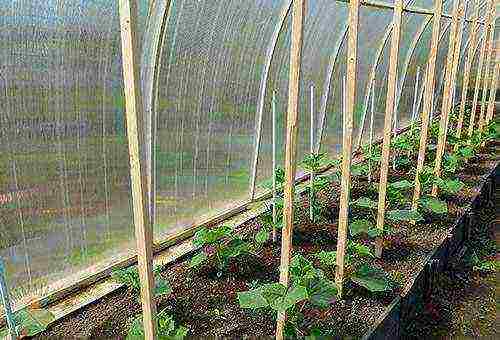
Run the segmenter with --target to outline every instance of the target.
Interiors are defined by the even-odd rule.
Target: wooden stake
[[[487,42],[486,53],[486,58],[484,78],[482,92],[482,96],[480,112],[479,121],[479,131],[483,130],[485,123],[485,115],[486,103],[488,91],[488,80],[489,71],[491,67],[491,58],[493,50],[495,21],[494,20],[496,12],[495,10],[495,6],[492,6],[492,11],[490,15],[489,38]]]
[[[140,58],[137,32],[137,20],[138,14],[136,1],[128,0],[120,0],[119,4],[123,61],[123,69],[126,105],[127,128],[129,148],[130,171],[134,212],[134,221],[137,244],[138,266],[141,284],[141,297],[143,312],[143,319],[145,338],[149,340],[156,339],[156,309],[153,292],[154,288],[154,277],[152,272],[153,254],[153,232],[149,216],[146,168],[142,145],[144,140],[143,127],[143,110],[139,68],[140,64]]]
[[[312,83],[310,86],[310,154],[313,155],[314,153],[314,86]],[[314,223],[313,201],[315,200],[315,195],[313,186],[315,173],[311,170],[310,177],[310,197],[309,208],[310,220]]]
[[[372,84],[371,98],[370,115],[369,137],[369,155],[370,157],[368,161],[368,182],[371,183],[372,177],[372,158],[373,138],[373,134],[374,116],[375,98],[374,100],[375,94],[375,79]]]
[[[460,104],[459,113],[456,130],[456,138],[459,139],[461,138],[465,109],[470,79],[470,73],[474,56],[474,47],[476,43],[479,24],[478,17],[479,19],[480,1],[478,0],[476,2],[476,8],[474,13],[473,22],[471,29],[470,46],[468,50],[465,62],[464,75],[462,87],[461,100]],[[458,148],[458,144],[455,148],[455,152]]]
[[[357,52],[359,11],[360,0],[351,0],[349,3],[349,14],[348,18],[349,30],[348,35],[347,80],[347,85],[345,121],[345,130],[343,136],[342,169],[341,189],[339,213],[337,251],[337,262],[335,279],[338,290],[338,297],[342,299],[342,294],[344,274],[345,251],[347,238],[350,180],[350,171],[352,151],[352,137],[353,117],[356,93]]]
[[[443,96],[440,121],[440,125],[434,170],[434,174],[435,178],[439,178],[441,174],[441,165],[446,145],[447,130],[449,113],[450,113],[452,91],[455,84],[455,79],[454,79],[458,65],[460,50],[461,37],[462,35],[459,29],[459,19],[462,20],[465,14],[465,9],[463,1],[459,6],[459,0],[455,0],[453,13],[452,24],[450,31],[449,43],[446,66],[445,85],[443,91]],[[438,188],[436,184],[434,184],[431,191],[431,195],[435,197],[437,196]]]
[[[494,63],[492,78],[491,82],[490,95],[487,112],[486,124],[489,124],[493,117],[494,108],[495,102],[495,97],[497,89],[498,84],[498,80],[500,69],[500,62],[499,58],[500,54],[499,51],[500,47],[499,44],[499,40],[496,41],[495,55],[496,55]]]
[[[382,150],[380,173],[377,228],[383,231],[386,203],[387,180],[388,176],[390,151],[392,118],[395,113],[395,102],[397,75],[397,69],[399,53],[399,48],[401,27],[401,23],[403,7],[403,0],[396,0],[394,5],[393,24],[393,28],[390,53],[387,91]],[[383,239],[379,237],[376,242],[376,247],[375,251],[377,258],[382,256]]]
[[[487,12],[487,18],[483,28],[485,32],[484,40],[481,45],[478,68],[476,76],[476,80],[474,94],[472,108],[469,122],[468,133],[468,138],[472,137],[474,129],[476,112],[477,108],[478,99],[479,91],[480,86],[482,77],[482,72],[487,41],[488,39],[489,25],[490,15],[492,11],[492,7],[495,0],[490,0]]]
[[[289,80],[288,105],[285,157],[285,178],[284,197],[282,242],[280,272],[280,283],[287,287],[289,283],[289,266],[292,247],[293,217],[293,204],[296,163],[297,134],[298,130],[298,117],[302,50],[303,32],[303,24],[305,8],[305,0],[294,0],[292,10],[292,33]],[[286,317],[286,312],[278,312],[276,335],[277,340],[282,340]]]
[[[426,75],[423,111],[421,129],[421,133],[417,163],[415,181],[415,186],[412,203],[412,208],[415,209],[417,208],[421,190],[419,179],[419,175],[423,168],[427,143],[428,128],[433,100],[435,81],[435,69],[438,45],[438,41],[440,28],[440,23],[442,11],[442,0],[436,0],[435,3],[432,34]]]
[[[273,203],[272,218],[273,219],[272,238],[273,242],[276,242],[277,238],[276,228],[277,218],[277,211],[276,207],[277,199],[277,194],[276,171],[277,166],[276,155],[277,150],[276,139],[276,132],[277,126],[276,118],[277,120],[276,113],[276,92],[277,91],[273,90],[272,95],[272,154],[272,167],[273,171],[272,176]]]

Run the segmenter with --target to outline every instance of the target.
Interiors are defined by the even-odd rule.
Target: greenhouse
[[[498,231],[499,134],[500,2],[491,0],[0,0],[0,294],[0,339],[95,339],[232,338],[343,338],[370,339],[495,337],[497,249]]]

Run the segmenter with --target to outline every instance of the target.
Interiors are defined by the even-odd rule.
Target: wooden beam
[[[465,15],[465,10],[464,1],[459,4],[460,0],[455,0],[453,13],[452,26],[450,32],[448,50],[445,73],[446,71],[441,110],[440,124],[434,169],[434,174],[435,178],[439,178],[441,174],[441,165],[446,145],[446,138],[448,129],[448,119],[451,106],[451,100],[455,83],[455,76],[459,58],[462,33],[460,29],[459,20],[462,20]],[[431,196],[437,196],[438,186],[434,184],[431,191]]]
[[[463,123],[465,112],[465,108],[470,80],[470,73],[474,56],[474,47],[476,44],[478,33],[479,26],[478,22],[480,6],[480,1],[476,0],[476,7],[475,12],[473,18],[473,24],[471,28],[470,46],[467,52],[465,63],[464,76],[462,86],[461,100],[456,130],[456,136],[459,140],[461,138]],[[458,147],[458,144],[455,148],[455,151]]]
[[[282,239],[280,273],[280,283],[287,287],[289,284],[289,267],[292,248],[293,216],[293,204],[296,164],[297,135],[298,131],[298,118],[300,87],[300,79],[302,55],[303,29],[305,6],[305,0],[294,0],[292,7],[292,23],[290,64],[288,98],[288,107],[286,137],[285,156],[285,176],[284,197]],[[278,316],[276,332],[276,339],[282,340],[286,317],[286,312],[279,312]]]
[[[491,59],[493,52],[495,21],[496,8],[493,5],[491,11],[490,16],[489,37],[486,48],[486,59],[484,76],[482,92],[482,97],[480,110],[479,123],[479,131],[483,130],[485,123],[485,112],[487,100],[488,88],[488,75],[490,74],[491,64]]]
[[[480,86],[482,77],[482,72],[487,41],[488,39],[489,25],[490,15],[492,11],[492,7],[494,3],[494,0],[490,0],[487,12],[487,16],[486,23],[484,27],[485,33],[484,39],[481,45],[479,60],[478,70],[477,70],[475,86],[474,94],[471,113],[469,122],[468,131],[468,138],[472,137],[474,129],[476,112],[477,108],[479,91]]]
[[[357,56],[359,10],[360,0],[351,0],[349,4],[348,27],[349,25],[348,39],[347,62],[346,109],[344,113],[345,131],[343,135],[342,168],[341,191],[340,199],[337,248],[337,262],[335,279],[338,290],[338,297],[342,299],[342,292],[344,276],[345,249],[347,240],[348,214],[350,183],[350,172],[352,152],[352,140],[353,118],[356,94]]]
[[[500,69],[500,64],[499,60],[500,52],[499,54],[500,45],[500,40],[497,40],[495,49],[495,58],[492,76],[489,101],[488,105],[486,123],[487,125],[492,120],[493,116],[495,101],[495,97],[497,89],[498,84],[498,80]]]
[[[424,102],[421,120],[421,136],[419,146],[419,150],[417,162],[415,181],[415,186],[412,203],[412,208],[415,209],[417,208],[421,190],[420,186],[419,177],[420,172],[422,171],[425,159],[425,154],[427,146],[427,140],[429,120],[430,112],[432,109],[435,81],[435,70],[437,54],[442,8],[442,0],[436,0],[435,3],[432,34],[429,54],[425,84]]]
[[[143,146],[144,141],[143,126],[143,109],[140,76],[140,59],[137,29],[137,20],[138,14],[136,1],[130,0],[119,0],[121,33],[124,85],[126,104],[127,127],[129,148],[130,172],[133,201],[135,233],[137,244],[138,266],[141,284],[141,297],[143,313],[143,319],[145,338],[149,340],[156,338],[156,308],[153,294],[154,288],[154,278],[152,270],[153,260],[153,232],[149,217],[147,180]]]
[[[386,201],[386,194],[389,165],[392,119],[395,110],[395,100],[397,81],[397,71],[399,55],[399,50],[401,30],[402,11],[403,7],[403,0],[396,0],[394,4],[395,6],[393,17],[393,27],[390,52],[388,80],[386,102],[385,118],[384,123],[383,140],[380,171],[379,192],[377,223],[377,228],[382,231],[384,224]],[[380,236],[376,242],[376,247],[375,251],[377,258],[382,256],[383,241]]]

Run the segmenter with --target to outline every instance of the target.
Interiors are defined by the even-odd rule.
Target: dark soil
[[[500,214],[497,202],[500,197],[500,188],[497,182],[495,197],[491,205],[481,209],[477,214],[480,218],[478,222],[471,231],[470,238],[467,242],[465,256],[454,263],[453,267],[443,273],[439,274],[434,289],[419,308],[419,313],[407,324],[405,338],[485,338],[498,339],[499,322],[497,318],[496,309],[497,305],[496,294],[498,290],[497,281],[497,272],[491,272],[474,269],[472,257],[477,256],[484,260],[498,259],[497,246],[500,239]]]
[[[230,265],[227,273],[219,277],[214,270],[208,269],[195,271],[187,269],[186,260],[166,266],[161,274],[172,284],[173,294],[159,302],[159,309],[168,309],[178,323],[187,327],[191,336],[244,336],[253,337],[274,335],[275,318],[265,312],[251,312],[240,308],[236,298],[236,292],[248,290],[255,280],[262,282],[274,282],[278,280],[278,273],[280,250],[278,244],[267,244],[257,256],[248,257]],[[431,225],[418,225],[401,224],[397,226],[396,233],[386,240],[387,248],[382,259],[372,260],[374,265],[385,270],[400,286],[390,293],[381,295],[371,294],[362,288],[353,286],[350,282],[346,283],[344,300],[335,302],[326,310],[305,308],[302,329],[305,335],[313,328],[320,328],[323,333],[346,337],[360,337],[372,326],[398,293],[412,278],[425,261],[425,255],[442,242],[457,217],[463,212],[465,203],[470,201],[472,191],[468,190],[449,203],[450,214],[433,220]],[[59,338],[124,338],[132,318],[141,312],[136,294],[123,289],[55,323],[36,339]],[[299,210],[294,241],[294,253],[310,254],[321,250],[335,250],[337,229],[335,220],[314,224],[307,220],[307,202]],[[469,187],[477,186],[478,178],[490,170],[493,163],[488,155],[494,153],[491,148],[478,157],[478,163],[472,164],[460,175]],[[338,185],[334,185],[320,195],[332,211],[337,211]],[[352,197],[361,197],[369,184],[354,179]],[[240,228],[246,232],[256,229],[260,222],[254,219]],[[399,172],[390,181],[405,179],[412,180],[411,174]]]

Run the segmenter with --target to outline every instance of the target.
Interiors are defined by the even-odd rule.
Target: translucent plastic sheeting
[[[313,86],[314,143],[317,144],[320,115],[321,98],[325,90],[324,85],[336,46],[343,35],[347,14],[347,7],[342,3],[323,0],[308,3],[304,26],[303,58],[302,75],[300,87],[298,152],[297,159],[301,160],[305,154],[309,153],[310,147],[311,86]],[[271,107],[272,91],[276,89],[277,97],[277,166],[283,166],[286,120],[286,111],[288,92],[288,81],[289,71],[288,67],[290,50],[290,17],[288,17],[282,33],[279,37],[271,67],[263,124],[263,135],[259,157],[258,183],[262,183],[272,175],[272,126]],[[335,121],[340,118],[335,116],[335,112],[328,112],[326,120]],[[338,145],[338,134],[332,137]],[[336,64],[342,64],[340,57]],[[338,87],[339,82],[331,86]],[[300,168],[297,175],[301,174]],[[332,83],[338,81],[332,79]],[[334,94],[330,94],[331,99]]]
[[[268,0],[250,1],[207,1],[185,0],[173,2],[160,66],[156,156],[157,196],[156,236],[170,233],[213,215],[222,209],[227,209],[248,197],[257,97],[267,44],[277,23],[278,14],[281,9],[281,2]]]
[[[408,13],[404,13],[403,18],[402,30],[400,48],[400,54],[398,66],[398,87],[397,92],[399,96],[397,104],[397,113],[396,120],[394,124],[395,128],[406,126],[410,120],[412,116],[415,83],[417,75],[417,69],[421,68],[420,77],[423,77],[423,71],[420,66],[419,60],[414,57],[413,41],[421,33],[423,28],[431,27],[432,17],[419,15]],[[404,82],[401,83],[399,79],[403,76],[405,72]],[[408,56],[410,62],[406,63]],[[429,41],[424,41],[427,45]]]
[[[0,104],[2,108],[0,119],[0,241],[0,255],[7,263],[8,280],[17,304],[24,302],[58,288],[81,274],[80,270],[98,268],[100,260],[127,250],[133,229],[131,209],[127,144],[125,129],[120,37],[117,1],[0,0],[0,33],[1,51]],[[141,21],[146,21],[144,1],[141,6]]]
[[[354,123],[353,136],[358,136],[359,130],[363,116],[365,102],[364,101],[365,95],[372,65],[376,62],[377,52],[378,47],[382,42],[388,27],[392,23],[393,15],[393,10],[383,10],[375,9],[370,7],[362,6],[359,13],[359,27],[358,31],[359,37],[358,62],[356,92],[356,103],[354,113]],[[376,118],[374,124],[376,131],[383,131],[384,120],[382,114],[382,119]],[[390,48],[390,38],[384,48]],[[385,112],[385,98],[383,98],[384,106],[381,112]],[[365,141],[368,136],[366,132],[367,125],[365,125]],[[386,77],[383,82],[388,82]],[[343,61],[345,64],[346,60],[344,57]],[[377,86],[382,86],[380,82]]]

